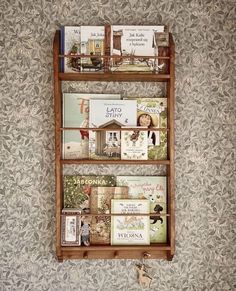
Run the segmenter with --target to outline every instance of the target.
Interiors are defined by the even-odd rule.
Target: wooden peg
[[[114,258],[117,259],[118,259],[119,255],[118,251],[115,251],[114,254]]]
[[[83,258],[86,259],[88,259],[88,252],[86,250],[83,254]]]
[[[147,252],[144,252],[143,255],[143,259],[147,259],[151,257],[151,254]]]

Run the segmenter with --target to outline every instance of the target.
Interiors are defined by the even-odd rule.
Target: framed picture
[[[80,235],[81,229],[81,219],[79,215],[65,214],[63,215],[61,215],[61,245],[64,246],[79,246],[81,243]]]

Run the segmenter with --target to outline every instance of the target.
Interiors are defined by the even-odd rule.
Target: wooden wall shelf
[[[174,43],[171,33],[170,37],[169,56],[162,58],[168,60],[168,74],[148,73],[142,73],[134,72],[130,73],[118,72],[90,72],[60,73],[59,66],[61,56],[59,50],[59,31],[56,31],[53,46],[54,72],[55,128],[55,166],[56,188],[56,255],[59,261],[66,259],[141,259],[145,258],[152,259],[161,259],[172,260],[175,250],[175,226],[174,203],[174,96],[175,70],[174,66],[175,58],[175,50]],[[61,230],[62,188],[63,164],[119,164],[128,165],[132,164],[141,165],[166,165],[167,187],[167,240],[167,244],[153,244],[146,246],[126,246],[94,245],[87,247],[81,246],[77,247],[61,246]],[[62,128],[62,119],[61,115],[62,111],[61,104],[62,92],[61,81],[90,81],[113,82],[166,82],[167,94],[167,113],[168,125],[167,134],[168,160],[92,160],[88,159],[74,160],[63,160],[61,157],[62,148],[61,147],[61,138],[63,130],[71,130]]]

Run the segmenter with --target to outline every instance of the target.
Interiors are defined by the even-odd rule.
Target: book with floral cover
[[[111,175],[102,176],[88,176],[66,175],[63,177],[64,189],[64,208],[76,208],[80,209],[83,213],[90,213],[90,194],[92,186],[116,186],[116,177]]]
[[[148,156],[148,146],[147,131],[135,130],[129,131],[131,130],[126,130],[121,132],[121,159],[125,159],[130,160],[128,159],[135,160],[147,160]],[[140,129],[140,126],[136,128]]]

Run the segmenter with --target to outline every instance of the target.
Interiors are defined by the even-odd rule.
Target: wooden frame
[[[175,58],[175,50],[173,38],[171,34],[169,34],[170,45],[167,49],[168,55],[156,57],[168,63],[168,71],[166,74],[154,73],[143,73],[109,72],[107,67],[104,72],[78,73],[63,73],[59,72],[59,61],[61,56],[59,50],[59,31],[56,31],[53,46],[54,82],[54,99],[55,121],[55,168],[56,190],[56,255],[59,262],[65,259],[138,259],[146,258],[151,259],[163,259],[172,260],[175,250],[175,218],[174,213],[175,209],[174,196],[174,183],[175,179],[174,164],[174,110]],[[61,246],[61,221],[62,199],[62,169],[64,164],[154,164],[166,166],[167,184],[167,244],[153,244],[146,246],[121,246],[93,245],[88,247],[82,246],[77,247]],[[62,160],[61,155],[62,147],[61,142],[62,130],[72,130],[69,128],[65,129],[61,128],[61,101],[62,96],[61,81],[93,81],[142,82],[167,82],[167,107],[168,129],[159,129],[167,132],[168,140],[167,144],[168,148],[168,160],[91,160],[87,159],[75,160]],[[106,26],[105,54],[104,58],[106,62],[110,57],[110,51],[108,38],[110,33]],[[120,130],[131,130],[129,128]],[[98,129],[102,131],[107,129]]]

